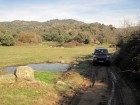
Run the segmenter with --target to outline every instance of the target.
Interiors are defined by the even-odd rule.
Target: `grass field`
[[[67,63],[70,63],[75,61],[77,57],[88,55],[92,53],[95,46],[91,45],[87,45],[81,46],[70,48],[53,48],[49,47],[46,45],[38,46],[18,46],[6,47],[0,46],[0,69],[1,69],[8,66],[21,65],[32,63],[49,62],[59,62],[63,61]]]
[[[31,63],[49,62],[64,61],[70,63],[72,61],[74,61],[77,56],[88,55],[86,54],[91,54],[93,50],[93,46],[82,46],[71,48],[51,48],[47,46],[20,46],[6,47],[0,46],[0,67],[1,69],[7,66],[20,65]]]
[[[47,45],[43,45],[41,46],[18,46],[6,47],[0,46],[0,70],[7,66],[20,65],[28,64],[31,63],[50,62],[58,62],[63,61],[67,63],[77,62],[79,61],[83,61],[87,59],[92,56],[85,57],[88,55],[92,55],[93,51],[96,46],[90,45],[79,46],[71,48],[56,48],[48,47]],[[57,86],[58,90],[53,87],[55,87],[55,83],[54,83],[58,78],[62,76],[62,72],[35,72],[35,78],[38,80],[43,81],[47,83],[47,87],[39,83],[31,84],[23,83],[25,82],[4,85],[0,84],[0,105],[46,105],[46,103],[53,104],[55,99],[56,100],[60,100],[58,99],[61,98],[60,93],[62,94],[63,90],[65,94],[65,92],[69,92],[70,89],[63,87],[62,86],[58,87]],[[68,83],[72,81],[78,80],[83,82],[83,80],[80,74],[84,74],[86,72],[89,65],[86,61],[81,63],[73,69],[78,72],[71,75],[66,75]],[[78,86],[76,82],[72,82],[74,86]],[[111,52],[115,49],[109,49],[110,53]],[[70,79],[68,79],[69,77],[70,76]]]

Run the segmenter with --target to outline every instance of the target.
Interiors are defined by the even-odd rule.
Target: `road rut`
[[[108,67],[104,66],[92,66],[88,68],[92,69],[89,71],[93,81],[93,83],[92,87],[88,88],[82,95],[78,96],[78,101],[73,102],[69,105],[137,105],[136,102],[135,98],[132,91],[131,90],[127,85],[123,79],[116,73],[117,69],[119,69],[113,66]]]

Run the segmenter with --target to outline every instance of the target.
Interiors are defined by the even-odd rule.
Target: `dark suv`
[[[103,47],[98,47],[100,48],[95,48],[95,50],[93,54],[93,65],[102,64],[104,64],[108,66],[110,65],[110,55],[108,53],[108,49]]]

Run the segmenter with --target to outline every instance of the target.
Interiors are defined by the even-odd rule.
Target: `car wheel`
[[[105,66],[110,66],[110,62],[109,62],[105,64],[107,65]]]

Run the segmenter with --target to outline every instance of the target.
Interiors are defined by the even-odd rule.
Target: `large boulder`
[[[3,83],[14,83],[15,81],[15,75],[11,74],[8,74],[4,75],[0,75],[0,84]]]
[[[31,67],[25,66],[19,66],[15,71],[16,80],[19,81],[33,81],[34,79],[34,71]]]

